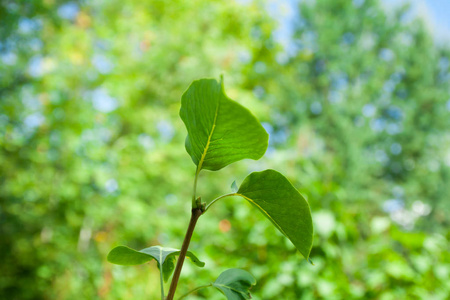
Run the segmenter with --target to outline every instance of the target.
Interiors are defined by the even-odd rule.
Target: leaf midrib
[[[238,193],[235,194],[239,196],[240,196],[247,200],[259,208],[275,225],[284,235],[290,239],[290,237],[281,227],[268,213],[268,212],[255,202],[253,199],[249,198],[242,194]]]
[[[229,286],[222,284],[214,283],[215,286],[218,286],[223,287],[238,293],[242,295],[246,295],[246,293],[241,291]]]
[[[219,98],[217,105],[214,117],[213,126],[212,126],[210,134],[209,134],[207,142],[205,147],[198,165],[198,169],[197,173],[200,172],[208,150],[211,142],[211,139],[213,135],[216,125],[217,118],[220,104],[220,100]]]

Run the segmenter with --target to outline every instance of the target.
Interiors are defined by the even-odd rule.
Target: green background
[[[2,1],[0,8],[0,299],[159,299],[159,275],[155,263],[136,267],[115,266],[105,261],[108,251],[121,243],[139,250],[156,244],[180,249],[189,215],[195,166],[183,147],[187,131],[178,115],[181,95],[194,79],[224,75],[227,95],[252,110],[271,135],[268,153],[259,161],[247,160],[230,165],[219,172],[202,171],[197,192],[207,201],[228,192],[234,179],[239,185],[249,172],[272,168],[284,173],[310,202],[315,230],[311,258],[316,266],[309,265],[286,239],[258,212],[239,197],[218,202],[200,219],[190,249],[207,265],[202,269],[185,263],[177,294],[213,281],[226,268],[244,268],[259,280],[252,291],[253,299],[448,299],[450,295],[449,217],[450,173],[450,47],[443,42],[436,46],[430,33],[419,19],[411,18],[406,7],[386,12],[378,1],[319,0],[303,2],[293,13],[292,36],[284,49],[276,35],[277,20],[271,17],[271,5],[257,1],[150,1],[124,0],[71,2],[54,0]],[[213,289],[200,292],[188,299],[224,299]]]

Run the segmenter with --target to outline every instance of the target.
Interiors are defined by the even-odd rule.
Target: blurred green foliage
[[[0,5],[0,189],[0,299],[156,299],[160,293],[156,266],[122,267],[106,263],[106,253],[114,246],[122,243],[138,249],[158,244],[179,249],[188,222],[194,166],[184,148],[185,129],[178,115],[181,95],[192,80],[225,73],[228,95],[251,109],[270,133],[270,147],[263,160],[227,166],[220,175],[208,171],[201,175],[198,192],[207,201],[227,191],[235,178],[239,185],[248,172],[272,167],[285,173],[310,201],[316,232],[311,257],[316,266],[309,266],[272,225],[239,198],[216,204],[200,221],[190,247],[207,265],[202,271],[185,264],[179,286],[179,293],[214,280],[223,269],[237,267],[247,269],[259,280],[252,292],[255,299],[350,299],[448,299],[450,292],[449,224],[450,160],[449,46],[436,46],[422,22],[411,18],[406,7],[394,12],[385,12],[378,1],[317,0],[304,2],[294,11],[293,34],[288,43],[279,40],[272,5],[256,1],[82,1],[34,0],[30,1],[3,1]],[[189,299],[223,299],[213,291],[205,290]]]

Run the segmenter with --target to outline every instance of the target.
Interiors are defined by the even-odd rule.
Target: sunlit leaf
[[[186,149],[198,169],[218,170],[234,162],[247,158],[257,160],[263,156],[268,146],[268,134],[255,117],[244,107],[227,97],[224,91],[223,82],[219,83],[214,79],[202,79],[193,82],[183,95],[181,102],[180,116],[186,126],[188,133],[186,140]]]

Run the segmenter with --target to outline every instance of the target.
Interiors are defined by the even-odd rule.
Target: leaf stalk
[[[158,262],[158,263],[160,266],[160,277],[161,293],[161,300],[164,300],[165,298],[164,287],[163,272],[163,268],[162,264]]]
[[[199,174],[201,170],[199,167],[197,167],[195,175],[193,190],[192,205],[192,209],[199,208],[199,206],[197,202],[196,196],[197,184]]]
[[[238,196],[238,194],[236,193],[229,193],[231,194],[226,194],[216,198],[213,200],[206,206],[205,211],[206,212],[214,203],[223,198],[233,196]]]
[[[197,287],[191,290],[185,294],[181,296],[178,300],[182,300],[183,299],[192,293],[201,289],[207,288],[212,286],[212,283],[210,283],[210,284]]]

